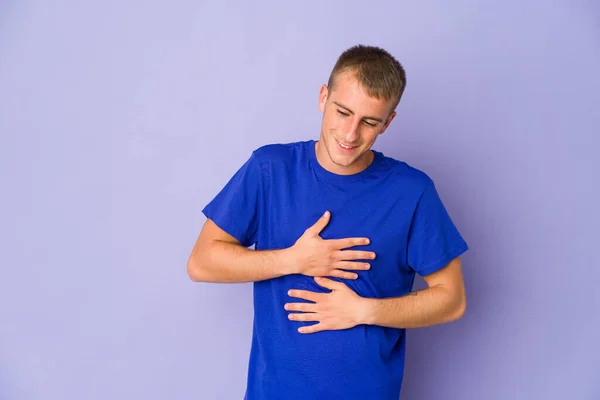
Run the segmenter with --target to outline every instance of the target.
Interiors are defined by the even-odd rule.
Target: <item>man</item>
[[[207,218],[188,262],[188,274],[194,282],[254,282],[254,324],[246,396],[246,400],[281,399],[358,399],[397,400],[401,389],[405,352],[405,329],[435,325],[456,320],[464,314],[466,304],[460,257],[468,248],[446,211],[430,178],[423,172],[372,149],[378,135],[383,134],[393,119],[406,83],[404,68],[385,50],[370,46],[355,46],[341,54],[326,85],[321,88],[318,105],[323,114],[320,139],[259,147],[203,211]],[[411,292],[416,272],[425,278],[428,289]]]

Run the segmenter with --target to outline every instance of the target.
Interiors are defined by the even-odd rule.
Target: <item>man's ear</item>
[[[319,108],[321,112],[325,112],[325,105],[327,101],[328,95],[328,88],[326,84],[323,84],[320,90],[319,99]]]
[[[383,134],[392,121],[396,115],[396,111],[393,111],[388,117],[385,122],[383,129],[379,132],[379,134]]]

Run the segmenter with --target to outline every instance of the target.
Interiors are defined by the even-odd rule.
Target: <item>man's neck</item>
[[[317,161],[323,168],[332,173],[340,175],[353,175],[361,172],[370,166],[374,159],[374,154],[372,150],[370,150],[363,154],[350,165],[345,167],[337,164],[332,161],[325,146],[323,145],[321,139],[315,143],[315,153]]]

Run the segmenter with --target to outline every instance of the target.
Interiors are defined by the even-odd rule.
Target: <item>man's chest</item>
[[[312,227],[327,210],[331,212],[330,220],[320,234],[324,240],[357,237],[366,237],[370,239],[370,245],[349,248],[353,250],[368,250],[376,253],[376,259],[371,261],[371,270],[360,272],[360,279],[356,281],[345,281],[356,290],[365,294],[387,294],[405,291],[407,279],[412,282],[412,271],[406,266],[406,248],[412,215],[410,202],[400,194],[389,191],[365,192],[343,192],[329,186],[308,182],[304,182],[297,185],[280,185],[266,194],[261,220],[259,226],[259,242],[256,248],[265,249],[279,249],[291,247],[307,228]],[[374,291],[378,293],[365,293]]]

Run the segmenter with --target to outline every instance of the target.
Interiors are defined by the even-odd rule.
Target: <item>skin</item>
[[[317,284],[330,290],[329,294],[301,290],[289,290],[291,300],[283,306],[289,313],[288,317],[291,321],[316,322],[312,325],[299,328],[299,333],[314,333],[324,330],[337,330],[348,329],[360,324],[368,324],[399,328],[417,328],[455,321],[463,316],[466,308],[466,299],[462,271],[461,259],[457,257],[440,270],[423,278],[428,285],[427,289],[396,298],[378,299],[363,298],[355,293],[346,284],[323,277],[314,277]],[[391,108],[391,100],[371,97],[364,89],[351,70],[337,75],[333,91],[324,84],[320,90],[319,108],[323,114],[321,134],[315,148],[318,161],[326,169],[334,173],[344,175],[356,174],[369,166],[373,159],[371,148],[379,135],[384,133],[396,114]],[[350,155],[340,150],[337,142],[356,147]],[[293,298],[306,300],[313,303],[294,303]],[[324,226],[316,226],[316,238]]]
[[[284,305],[291,321],[311,321],[317,323],[298,330],[302,333],[314,333],[319,331],[348,329],[359,324],[368,324],[400,328],[423,327],[457,320],[464,314],[466,302],[460,257],[453,260],[440,270],[423,278],[429,288],[400,297],[381,299],[362,298],[343,283],[326,278],[330,276],[347,279],[357,279],[352,270],[368,269],[370,265],[355,261],[375,258],[375,253],[350,250],[354,246],[368,244],[368,238],[352,238],[325,240],[318,235],[329,222],[330,216],[327,212],[312,226],[308,227],[301,237],[290,248],[274,250],[249,250],[208,218],[205,223],[188,260],[187,270],[191,280],[198,282],[217,282],[226,283],[253,282],[281,277],[290,274],[301,274],[313,277],[318,284],[330,290],[327,294],[294,289],[289,291],[290,301]],[[355,174],[365,169],[374,160],[371,148],[377,137],[385,131],[396,114],[387,100],[370,97],[350,71],[338,75],[333,91],[323,85],[319,98],[319,107],[323,114],[321,134],[316,146],[317,159],[324,168],[336,174]],[[344,154],[337,146],[336,140],[356,147],[351,154]],[[312,303],[295,303],[294,298],[306,299]]]
[[[330,172],[342,175],[356,174],[369,166],[374,156],[371,148],[379,135],[383,134],[396,115],[395,111],[391,110],[392,100],[377,99],[368,95],[351,70],[340,73],[336,78],[334,91],[330,91],[326,84],[321,87],[319,98],[319,109],[323,114],[320,138],[316,145],[316,155],[320,164]],[[357,146],[351,154],[345,154],[340,151],[336,141],[346,145]]]
[[[322,277],[314,277],[315,281],[321,286],[331,290],[329,293],[319,293],[303,290],[290,290],[288,294],[292,300],[284,305],[285,310],[292,311],[288,316],[291,321],[316,322],[316,324],[298,328],[298,332],[306,334],[327,330],[339,330],[348,329],[361,324],[383,326],[397,328],[418,328],[451,322],[459,319],[464,315],[466,304],[460,258],[457,257],[440,270],[423,278],[429,288],[399,297],[381,299],[365,298],[358,295],[343,283]],[[294,303],[293,298],[308,300],[313,303]]]

